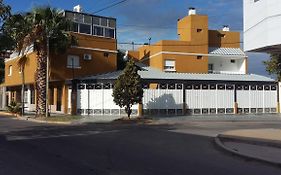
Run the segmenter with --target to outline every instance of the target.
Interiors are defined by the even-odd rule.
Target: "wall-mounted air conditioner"
[[[91,60],[92,59],[92,55],[90,54],[84,54],[84,58],[83,56],[84,60]]]

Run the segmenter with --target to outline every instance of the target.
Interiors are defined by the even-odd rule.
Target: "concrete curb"
[[[66,122],[52,121],[46,121],[33,119],[29,117],[18,117],[14,119],[29,121],[32,122],[40,123],[51,124],[66,125],[71,125],[75,123],[71,122]]]
[[[220,135],[216,136],[222,140],[225,140],[239,142],[252,144],[265,146],[276,147],[281,149],[281,141],[277,140],[273,140],[257,138],[248,137],[240,136],[236,136],[223,134],[219,134]]]
[[[266,163],[270,164],[281,167],[281,162],[271,161],[266,159],[260,158],[253,156],[248,155],[240,153],[241,152],[236,151],[225,146],[221,140],[220,135],[220,133],[218,136],[214,138],[215,144],[222,149],[227,152],[231,153],[235,155],[249,159],[252,159],[257,161]],[[224,138],[225,139],[227,139],[225,135]],[[252,144],[254,142],[253,140]],[[256,142],[255,142],[256,144],[258,143]],[[234,138],[229,138],[232,139]],[[237,140],[239,141],[238,138]],[[241,143],[241,140],[240,141]]]

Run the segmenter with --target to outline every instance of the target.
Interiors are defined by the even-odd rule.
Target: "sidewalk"
[[[218,135],[215,139],[216,144],[223,149],[232,153],[238,155],[248,158],[257,160],[273,164],[281,166],[281,129],[247,129],[243,130],[238,130],[228,131]]]

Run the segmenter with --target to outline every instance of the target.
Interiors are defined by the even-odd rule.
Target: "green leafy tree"
[[[33,49],[37,54],[37,66],[35,74],[35,88],[37,91],[36,116],[45,116],[46,112],[46,80],[49,75],[47,75],[47,62],[48,48],[47,44],[49,43],[49,48],[50,52],[55,53],[64,53],[69,46],[72,42],[72,38],[69,33],[64,30],[69,29],[69,24],[70,24],[61,11],[50,7],[36,7],[29,13],[12,15],[6,22],[4,25],[4,31],[16,42],[15,48],[18,52],[25,55],[28,48],[33,45]],[[24,63],[27,61],[19,61],[19,63]],[[24,56],[19,59],[27,59]]]
[[[138,75],[137,70],[138,72],[136,65],[135,67],[134,61],[130,60],[127,64],[123,72],[118,78],[115,83],[112,96],[114,97],[114,101],[120,108],[124,107],[129,119],[132,111],[131,109],[132,105],[142,102],[143,92],[141,81],[141,77]]]
[[[5,5],[3,2],[3,0],[0,0],[0,52],[4,54],[5,51],[12,48],[13,44],[13,43],[10,37],[9,37],[3,33],[2,26],[6,19],[10,16],[10,12],[11,8],[9,5]],[[0,61],[0,82],[1,84],[4,80],[5,68],[4,58],[1,58]]]
[[[272,54],[271,53],[270,58],[268,61],[264,61],[264,63],[266,67],[266,71],[271,75],[276,75],[278,81],[281,81],[281,54]]]

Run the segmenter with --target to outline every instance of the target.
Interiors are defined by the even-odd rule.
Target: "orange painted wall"
[[[73,68],[67,68],[67,55],[76,55],[80,57],[79,61],[81,68],[74,68],[74,78],[98,74],[115,71],[117,68],[117,53],[108,52],[103,50],[107,50],[117,52],[117,47],[115,39],[105,38],[87,35],[79,34],[74,34],[78,42],[77,48],[69,48],[65,54],[56,55],[51,53],[50,58],[50,68],[51,76],[50,80],[64,80],[73,78]],[[10,86],[19,85],[22,83],[21,78],[21,74],[18,73],[19,71],[17,64],[17,59],[13,59],[5,62],[5,86]],[[36,57],[36,53],[31,53],[25,67],[25,80],[26,84],[30,84],[34,83],[34,73],[36,69],[37,60]],[[83,58],[84,54],[92,54],[92,60],[84,60]],[[11,64],[13,68],[12,76],[8,76],[9,68]],[[102,51],[91,50],[91,48],[98,49],[103,49]],[[106,53],[106,55],[103,54]]]
[[[176,72],[181,73],[191,72],[192,73],[208,73],[208,57],[202,57],[202,59],[197,59],[197,56],[176,55],[172,54],[164,54],[163,56],[162,54],[163,62],[163,66],[165,60],[175,60],[175,66]]]
[[[240,34],[239,32],[235,32],[229,31],[230,32],[225,31],[215,30],[209,30],[209,46],[212,47],[225,47],[236,48],[240,48]]]
[[[9,86],[20,85],[22,82],[22,80],[19,66],[18,65],[18,59],[11,59],[13,60],[6,61],[5,64],[5,80],[4,84],[5,86]],[[28,58],[26,64],[24,73],[25,75],[25,83],[27,84],[34,83],[34,73],[36,69],[37,60],[36,57],[36,53],[30,53],[29,55],[28,53]],[[11,76],[7,75],[9,74],[9,66],[12,66],[12,74]]]

